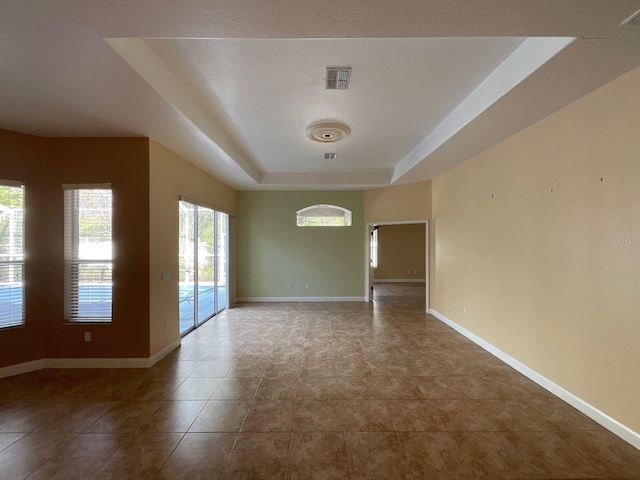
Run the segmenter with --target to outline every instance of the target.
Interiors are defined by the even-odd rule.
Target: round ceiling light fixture
[[[323,143],[332,143],[345,139],[350,133],[350,129],[345,125],[337,123],[319,123],[309,126],[306,130],[307,137],[312,140]]]

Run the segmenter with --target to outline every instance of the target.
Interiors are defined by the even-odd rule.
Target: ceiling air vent
[[[327,160],[332,160],[336,159],[337,155],[337,153],[324,153],[324,159]]]
[[[627,25],[640,26],[640,11],[638,11],[626,19],[620,24],[622,25]]]
[[[350,79],[351,71],[350,67],[343,68],[337,67],[327,67],[326,72],[326,89],[331,90],[344,90],[348,89]]]

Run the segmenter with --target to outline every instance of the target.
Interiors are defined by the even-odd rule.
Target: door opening
[[[382,301],[381,296],[413,296],[416,301],[416,296],[425,297],[425,312],[429,307],[429,227],[427,219],[413,221],[383,222],[374,222],[367,224],[366,249],[365,294],[367,302],[375,302],[377,294]]]

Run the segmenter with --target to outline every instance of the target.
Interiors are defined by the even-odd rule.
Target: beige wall
[[[365,223],[399,221],[422,220],[431,218],[431,181],[424,181],[415,183],[368,190],[364,191],[365,213]]]
[[[425,280],[425,258],[426,254],[425,243],[425,224],[407,224],[405,225],[383,225],[378,228],[378,268],[374,269],[374,280],[389,279],[393,280],[404,279],[414,280],[419,279]]]
[[[149,143],[150,165],[150,253],[150,354],[152,355],[179,338],[178,289],[178,196],[183,195],[203,204],[224,212],[235,214],[237,206],[237,192],[158,143],[150,139]],[[170,272],[167,280],[161,281],[161,273]],[[164,330],[165,321],[168,325],[168,331]],[[228,283],[233,284],[231,277]]]
[[[435,232],[435,281],[431,307],[634,430],[640,431],[640,243],[640,134],[640,69],[636,69],[432,181]]]
[[[25,182],[25,254],[25,326],[0,330],[0,367],[41,358],[146,358],[149,352],[148,295],[149,258],[148,241],[148,141],[141,138],[42,138],[0,130],[0,148],[2,155],[0,178]],[[69,324],[64,322],[64,206],[62,185],[66,183],[111,183],[114,197],[113,238],[115,244],[114,273],[113,321],[108,324]],[[91,332],[91,342],[84,342],[84,332]]]

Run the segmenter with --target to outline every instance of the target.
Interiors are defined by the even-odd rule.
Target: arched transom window
[[[305,227],[314,226],[336,226],[343,227],[352,225],[352,212],[345,208],[333,205],[319,204],[303,208],[297,212],[297,226]]]

